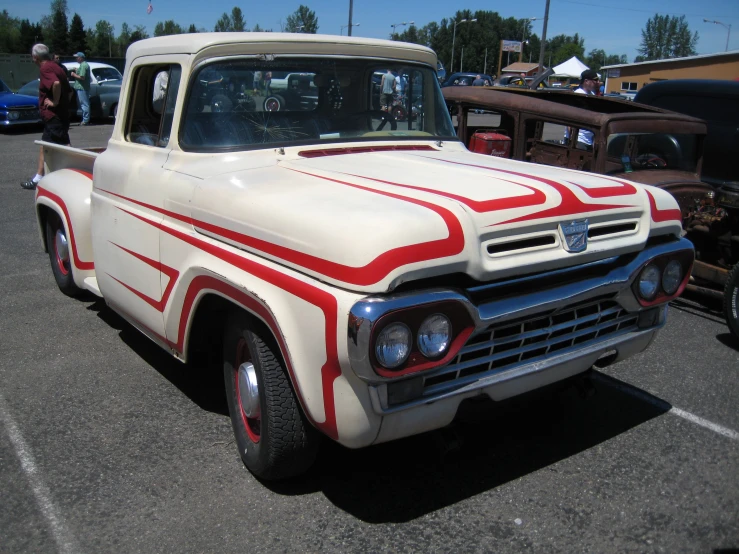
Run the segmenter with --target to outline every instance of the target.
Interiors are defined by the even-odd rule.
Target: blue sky
[[[631,62],[641,39],[640,32],[649,17],[655,14],[685,15],[691,30],[699,32],[698,53],[724,52],[728,30],[720,25],[703,23],[704,17],[733,26],[728,50],[739,50],[739,0],[551,0],[548,36],[579,33],[585,38],[586,52],[600,47],[610,54],[626,54]],[[117,34],[123,22],[133,25],[146,25],[151,35],[156,22],[171,19],[186,26],[191,23],[210,30],[223,12],[230,12],[235,4],[244,12],[249,29],[258,23],[264,28],[278,30],[288,15],[296,10],[302,1],[252,2],[238,3],[234,0],[151,0],[154,8],[151,15],[146,14],[148,0],[68,0],[70,14],[79,13],[86,27],[93,26],[98,19],[106,19],[114,25]],[[387,38],[394,22],[413,21],[420,27],[429,22],[452,17],[457,9],[498,11],[503,17],[529,18],[542,18],[533,22],[533,30],[541,37],[545,0],[519,0],[503,3],[475,0],[464,2],[450,2],[443,0],[354,0],[354,22],[360,25],[352,30],[355,36]],[[341,26],[347,24],[349,0],[301,0],[318,15],[319,33],[339,34]],[[50,2],[46,0],[1,0],[0,9],[7,9],[12,16],[36,20],[50,11]]]

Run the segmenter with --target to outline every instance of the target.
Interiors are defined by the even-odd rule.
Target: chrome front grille
[[[494,324],[473,336],[450,364],[432,375],[424,378],[423,396],[431,396],[454,389],[489,375],[510,370],[524,364],[533,363],[552,355],[562,354],[595,344],[601,340],[637,330],[638,314],[627,312],[616,302],[608,298],[565,307],[551,312],[538,314],[524,320]]]

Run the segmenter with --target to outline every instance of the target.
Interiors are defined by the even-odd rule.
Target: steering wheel
[[[649,153],[645,153],[636,157],[635,162],[639,164],[641,167],[649,169],[663,169],[667,167],[667,162],[663,158],[656,154]]]
[[[367,110],[357,115],[363,115],[369,118],[378,117],[382,120],[376,129],[372,129],[375,131],[380,131],[384,128],[387,123],[390,123],[390,130],[397,130],[397,120],[390,112],[386,112],[381,110]],[[371,122],[369,126],[371,130]]]

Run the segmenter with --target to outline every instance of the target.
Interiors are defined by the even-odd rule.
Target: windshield
[[[668,169],[695,172],[697,168],[698,148],[697,136],[693,134],[663,133],[619,133],[610,135],[608,139],[607,152],[609,161],[619,164],[623,170],[630,170],[625,166],[630,165],[634,169]]]
[[[96,68],[92,69],[92,72],[98,82],[106,81],[111,80],[122,80],[122,77],[120,73],[117,69],[111,67],[109,68]]]
[[[7,86],[1,79],[0,81],[0,92],[11,92],[11,90]]]
[[[180,132],[180,145],[187,150],[239,150],[278,145],[283,146],[344,141],[409,140],[457,140],[439,88],[435,70],[425,66],[357,58],[281,59],[274,61],[262,61],[250,58],[212,63],[195,72],[191,82]]]

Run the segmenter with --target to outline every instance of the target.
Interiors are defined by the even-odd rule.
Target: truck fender
[[[55,212],[63,222],[71,247],[74,283],[80,288],[84,288],[83,282],[85,278],[95,276],[90,223],[91,218],[90,207],[90,197],[92,189],[92,175],[85,171],[72,169],[63,169],[53,172],[43,178],[37,187],[36,196],[36,212],[38,224],[45,250],[49,251],[45,238],[45,228],[48,210]]]

